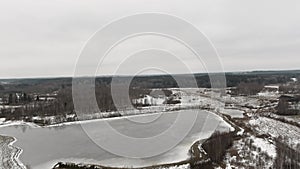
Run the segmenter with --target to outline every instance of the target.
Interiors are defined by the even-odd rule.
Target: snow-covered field
[[[257,168],[267,168],[272,167],[274,160],[276,156],[276,149],[274,145],[267,140],[259,138],[252,136],[248,136],[246,137],[234,142],[233,147],[230,148],[227,153],[225,159],[226,169],[229,168],[237,168],[246,169],[250,167]]]
[[[249,121],[249,124],[254,127],[257,132],[261,134],[269,134],[273,137],[276,138],[280,136],[286,138],[287,143],[292,146],[295,146],[300,143],[300,130],[298,127],[285,123],[279,121],[264,117],[260,117],[256,119],[254,118]]]
[[[282,118],[288,121],[295,122],[299,124],[300,124],[300,115],[286,116],[282,116],[274,115],[278,118]]]
[[[251,138],[253,141],[253,146],[254,146],[260,149],[261,152],[263,152],[267,153],[270,157],[275,158],[276,156],[276,148],[274,144],[268,140],[266,139],[259,138],[252,136]]]

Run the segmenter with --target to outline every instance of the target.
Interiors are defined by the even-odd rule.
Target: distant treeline
[[[59,90],[62,86],[67,87],[72,85],[72,78],[67,77],[65,78],[56,78],[28,79],[19,79],[11,80],[7,83],[0,83],[0,94],[12,92],[24,92],[28,93],[32,92],[47,93],[54,91]],[[140,88],[174,88],[179,86],[175,80],[184,82],[188,79],[190,80],[191,78],[196,79],[197,87],[209,88],[211,87],[210,78],[209,74],[201,73],[202,74],[186,75],[161,75],[137,76],[132,79],[131,83],[131,87]],[[244,83],[271,84],[285,83],[292,80],[290,78],[296,78],[300,79],[300,71],[278,71],[274,72],[259,72],[237,73],[225,73],[226,79],[227,87],[237,87],[239,84]],[[113,77],[96,77],[95,83],[103,85],[110,85]],[[120,83],[125,82],[133,77],[127,76],[119,76],[113,78],[117,78]],[[191,83],[186,83],[180,87],[196,87],[194,86],[190,86]]]
[[[70,114],[75,114],[74,106],[73,101],[72,94],[72,90],[71,86],[64,86],[59,90],[55,100],[50,102],[46,101],[37,101],[35,100],[30,103],[21,105],[13,110],[9,109],[5,109],[1,110],[0,117],[5,118],[8,120],[23,120],[32,119],[32,117],[38,116],[40,117],[55,116],[63,118]],[[109,85],[99,85],[99,84],[95,86],[96,99],[100,112],[109,112],[117,110],[113,101],[111,93],[111,89]],[[138,89],[130,88],[129,94],[131,99],[140,97],[150,93],[150,90],[137,88]],[[90,110],[86,110],[87,112]]]
[[[63,119],[68,114],[75,113],[72,95],[72,78],[56,78],[52,79],[29,79],[9,80],[9,82],[4,83],[2,82],[0,89],[0,97],[7,96],[14,92],[18,92],[27,93],[28,95],[39,94],[48,94],[56,91],[58,94],[55,100],[51,102],[38,102],[34,100],[21,106],[13,111],[9,110],[2,110],[0,117],[4,117],[8,119],[29,119],[35,116],[56,116],[60,115]],[[130,85],[130,99],[138,98],[150,93],[152,88],[163,88],[190,87],[194,87],[191,79],[195,78],[198,85],[198,87],[203,87],[207,88],[211,87],[209,75],[207,74],[196,74],[194,75],[175,75],[139,76],[133,78]],[[299,78],[299,72],[289,73],[268,72],[266,73],[261,72],[257,73],[227,73],[226,75],[227,87],[237,87],[236,92],[239,94],[250,95],[255,94],[261,90],[263,86],[268,84],[285,83],[289,82],[294,77]],[[95,93],[100,112],[106,112],[115,111],[116,108],[112,98],[111,87],[112,77],[97,77],[95,80]],[[114,77],[117,78],[118,85],[123,85],[132,77],[126,76]],[[170,93],[165,89],[166,95],[170,95]],[[182,84],[177,84],[176,80],[181,82]],[[91,112],[90,110],[86,109],[86,112]]]

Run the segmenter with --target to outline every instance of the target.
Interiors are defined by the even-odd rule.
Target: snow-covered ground
[[[269,114],[271,117],[278,119],[283,119],[289,122],[295,122],[299,124],[300,126],[300,115],[295,115],[287,116],[283,115]]]
[[[255,168],[267,168],[272,167],[274,160],[276,156],[276,149],[274,145],[267,140],[248,135],[248,136],[237,141],[234,141],[233,145],[227,152],[225,159],[226,169],[237,168],[246,169],[250,167]]]
[[[41,126],[35,125],[37,124],[21,121],[5,121],[5,119],[2,119],[2,122],[0,119],[0,128],[12,126],[29,126],[33,128],[36,128]]]
[[[0,118],[0,125],[4,124],[6,119],[4,118]]]
[[[254,142],[253,141],[253,146],[257,147],[258,149],[259,147],[261,152],[266,152],[268,155],[274,159],[276,156],[276,146],[272,143],[269,141],[265,139],[259,138],[252,136],[251,138]]]
[[[13,109],[23,107],[20,105],[15,106],[7,105],[0,105],[0,110],[3,109]]]
[[[233,118],[243,118],[244,117],[243,113],[245,112],[237,109],[221,109],[220,112],[221,113],[229,115]]]
[[[16,138],[5,136],[0,136],[0,168],[3,169],[12,169],[10,168],[17,169],[25,169],[25,167],[21,162],[19,159],[19,155],[22,153],[22,149],[15,147],[12,145],[16,142]]]
[[[299,124],[300,124],[300,115],[295,115],[297,116],[286,116],[282,117],[289,121],[296,122]]]
[[[249,122],[249,123],[258,133],[263,134],[269,134],[273,137],[276,138],[280,136],[287,138],[287,143],[292,146],[295,146],[300,143],[300,131],[298,127],[285,123],[272,119],[264,117],[260,117],[256,118],[252,118]]]
[[[190,165],[189,164],[185,164],[183,165],[168,167],[161,167],[157,169],[190,169]]]

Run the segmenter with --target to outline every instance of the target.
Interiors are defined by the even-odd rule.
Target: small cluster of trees
[[[297,83],[296,83],[285,85],[279,86],[279,90],[281,93],[290,94],[299,94],[300,92],[300,86],[299,82]]]
[[[257,147],[254,143],[254,140],[250,137],[246,137],[241,139],[241,142],[245,144],[243,145],[242,145],[240,150],[236,150],[239,155],[236,161],[237,164],[245,167],[254,168],[266,168],[266,166],[272,161],[272,157],[267,153],[268,152],[262,151],[261,147]]]
[[[264,87],[264,85],[256,82],[247,83],[243,82],[239,84],[238,84],[236,88],[236,91],[235,91],[237,95],[244,95],[248,96],[251,95],[255,95],[261,91]]]
[[[30,102],[34,99],[33,98],[32,96],[27,94],[28,93],[20,93],[19,92],[19,96],[17,96],[18,94],[16,93],[10,93],[8,97],[8,103],[9,105],[20,104],[25,104]]]
[[[64,118],[68,114],[75,114],[75,112],[72,94],[72,90],[71,86],[65,86],[58,90],[57,94],[56,99],[50,102],[40,102],[28,96],[25,92],[19,100],[23,102],[18,102],[19,107],[13,109],[1,109],[0,117],[3,117],[9,120],[29,120],[33,117],[37,116],[41,117],[54,116]],[[95,88],[95,94],[98,107],[101,112],[109,112],[117,110],[114,101],[112,97],[110,85],[105,85],[97,84]],[[129,92],[129,96],[131,99],[140,97],[150,93],[151,90],[139,88],[130,88]],[[89,113],[94,113],[94,111],[90,110],[88,105],[83,111]],[[15,98],[12,94],[9,100],[13,100]],[[166,93],[169,94],[167,90],[166,89]]]
[[[204,142],[202,146],[204,150],[205,150],[212,161],[216,163],[220,163],[222,161],[227,149],[232,146],[234,138],[234,133],[230,132],[231,133],[227,133],[215,132],[209,139]]]
[[[280,97],[279,100],[277,107],[277,114],[282,115],[296,115],[300,113],[300,106],[299,102],[300,100],[300,96],[286,96],[284,95]]]
[[[299,169],[300,167],[300,147],[299,143],[296,147],[296,150],[292,148],[288,145],[285,143],[284,138],[280,137],[277,139],[276,140],[276,149],[277,155],[274,164],[274,168],[279,169]]]

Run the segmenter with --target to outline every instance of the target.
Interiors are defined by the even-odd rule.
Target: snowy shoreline
[[[18,147],[13,145],[17,140],[15,137],[1,135],[0,138],[0,147],[1,149],[0,154],[2,159],[0,162],[0,168],[7,169],[13,168],[16,169],[26,169],[25,165],[21,162],[19,158],[23,151],[22,149]]]
[[[171,113],[173,113],[177,111],[188,110],[198,109],[202,111],[206,111],[210,112],[214,114],[212,111],[199,109],[198,107],[183,107],[180,109],[174,109],[162,111],[154,111],[146,112],[135,114],[127,114],[122,116],[116,117],[110,117],[94,118],[90,118],[82,119],[74,121],[58,123],[57,124],[53,124],[42,126],[36,124],[32,122],[18,121],[7,121],[0,123],[0,128],[4,127],[15,126],[20,126],[25,125],[29,126],[33,128],[41,128],[58,127],[68,125],[78,124],[82,124],[94,122],[99,121],[106,121],[117,120],[126,118],[143,117],[150,116],[154,114]]]
[[[13,156],[14,160],[18,163],[16,164],[19,165],[22,169],[26,169],[26,167],[20,160],[20,158],[19,158],[23,151],[22,149],[18,147],[13,145],[16,141],[17,143],[17,139],[14,137],[12,138],[15,140],[10,143],[9,142],[9,146],[15,147],[17,150],[17,151]]]

